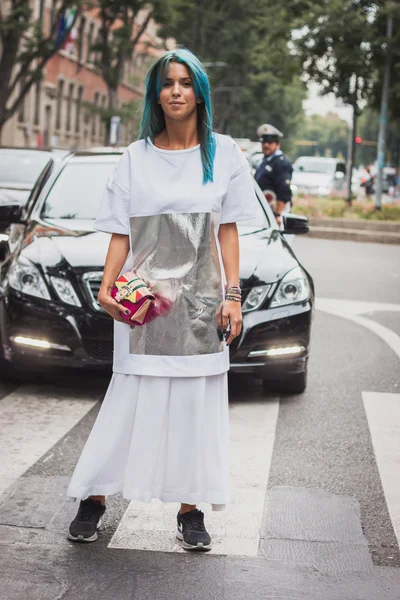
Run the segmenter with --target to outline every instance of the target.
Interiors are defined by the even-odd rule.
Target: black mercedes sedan
[[[29,197],[34,186],[39,185],[49,174],[54,163],[67,155],[70,151],[64,150],[40,150],[28,148],[0,147],[0,207],[10,207],[7,209],[3,208],[3,215],[7,215],[6,220],[0,219],[0,260],[3,259],[8,237],[9,217],[9,212],[13,210],[19,211],[29,201]]]
[[[19,209],[0,206],[0,219],[11,219],[6,259],[0,266],[0,378],[15,378],[27,368],[41,371],[57,366],[73,368],[110,366],[112,362],[113,321],[98,305],[97,298],[110,235],[93,230],[93,225],[105,184],[119,157],[115,154],[75,153],[56,165],[47,179],[31,196],[28,206]],[[278,386],[281,391],[300,393],[306,388],[307,370],[314,299],[313,279],[300,264],[285,237],[285,233],[307,233],[307,218],[289,214],[284,217],[284,230],[280,231],[260,189],[254,185],[260,211],[256,218],[239,224],[241,259],[240,272],[242,291],[243,331],[231,346],[231,371],[255,375],[263,380],[266,391]]]

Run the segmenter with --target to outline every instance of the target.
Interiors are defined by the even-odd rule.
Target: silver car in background
[[[346,191],[346,163],[337,159],[321,157],[302,156],[297,159],[293,165],[292,186],[293,195],[303,194],[308,195],[314,195],[326,197],[331,196],[344,196]]]

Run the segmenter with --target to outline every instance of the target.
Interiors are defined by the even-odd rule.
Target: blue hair
[[[197,121],[203,171],[203,184],[213,181],[214,162],[216,150],[216,143],[212,128],[212,112],[210,86],[207,74],[204,67],[197,57],[190,51],[184,48],[180,48],[175,50],[167,52],[152,65],[146,77],[146,91],[144,101],[144,106],[139,139],[154,141],[154,137],[165,129],[165,118],[163,110],[158,101],[165,80],[167,76],[170,63],[175,62],[183,64],[187,67],[191,77],[196,97],[203,101],[197,105]]]

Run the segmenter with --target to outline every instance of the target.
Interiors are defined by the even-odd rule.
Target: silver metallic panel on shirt
[[[223,351],[224,343],[219,339],[216,321],[216,311],[223,298],[220,266],[215,234],[215,229],[211,213],[175,213],[130,218],[131,241],[133,266],[138,275],[148,282],[153,292],[169,300],[173,305],[167,316],[160,316],[144,326],[130,328],[130,353],[142,355],[183,356],[210,354]]]

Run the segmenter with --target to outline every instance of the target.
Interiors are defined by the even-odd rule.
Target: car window
[[[49,153],[25,150],[5,149],[0,149],[0,185],[9,184],[18,184],[33,185],[48,161],[49,157]]]
[[[313,160],[302,160],[300,159],[295,162],[293,166],[295,171],[307,173],[311,173],[328,174],[332,173],[335,169],[335,162],[330,160]]]
[[[113,162],[107,161],[91,162],[68,162],[54,183],[47,196],[42,209],[42,218],[71,219],[95,219],[97,215],[104,190],[108,179],[115,167],[117,161]]]
[[[34,206],[39,195],[52,170],[54,164],[54,160],[50,160],[39,176],[33,188],[32,189],[26,204],[25,207],[25,215],[29,215]]]

